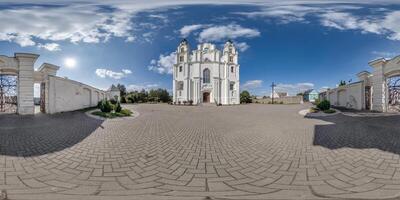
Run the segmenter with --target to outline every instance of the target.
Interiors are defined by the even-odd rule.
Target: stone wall
[[[282,101],[282,104],[299,104],[303,102],[303,97],[301,96],[286,96],[288,97],[274,98],[274,103],[276,104],[280,104]],[[253,103],[270,104],[272,103],[272,99],[270,98],[266,98],[264,99],[252,99]]]

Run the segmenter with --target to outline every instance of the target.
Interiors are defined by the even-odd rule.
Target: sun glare
[[[69,68],[71,68],[75,67],[76,63],[76,60],[73,58],[66,58],[64,61],[65,66]]]

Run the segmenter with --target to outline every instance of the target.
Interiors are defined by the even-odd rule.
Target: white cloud
[[[48,43],[44,44],[38,44],[38,48],[42,48],[47,50],[50,51],[60,51],[61,49],[59,44],[55,43]]]
[[[128,69],[122,69],[122,72],[126,74],[132,74],[132,71]]]
[[[147,68],[151,71],[154,71],[160,74],[172,74],[173,72],[173,66],[176,62],[176,52],[173,52],[168,55],[165,55],[165,56],[162,54],[160,55],[158,60],[153,59],[150,64],[152,64]]]
[[[344,2],[335,0],[320,1],[306,0],[301,2],[286,0],[281,1],[261,0],[248,1],[244,0],[202,0],[190,1],[174,0],[168,1],[146,0],[124,1],[126,0],[104,1],[88,0],[80,4],[74,4],[66,0],[55,1],[43,0],[21,0],[17,3],[21,6],[8,6],[7,2],[0,4],[0,41],[7,41],[16,43],[24,47],[37,45],[42,40],[46,43],[53,43],[59,41],[63,41],[91,43],[105,42],[114,37],[122,38],[129,42],[134,42],[136,37],[132,32],[137,28],[134,18],[137,13],[145,11],[149,12],[162,8],[170,9],[185,5],[233,5],[253,5],[260,6],[261,10],[254,12],[243,12],[239,14],[251,17],[268,17],[279,18],[282,22],[305,21],[305,17],[310,14],[314,14],[318,17],[327,12],[343,12],[361,7],[366,4],[375,5],[382,5],[399,4],[399,0],[388,0],[382,1],[376,0],[356,1],[357,6],[338,4]],[[393,11],[382,9],[378,16],[378,20],[371,16],[355,17],[357,25],[336,19],[324,19],[327,25],[333,27],[359,29],[371,33],[387,34],[388,38],[394,40],[400,40],[400,11]],[[228,38],[233,39],[239,37],[254,37],[260,35],[257,30],[243,28],[237,25],[225,25],[203,30],[202,35],[199,39],[206,41],[217,40]],[[153,14],[148,16],[166,23],[166,16],[158,14]],[[190,29],[182,32],[183,35],[190,34]],[[57,5],[55,6],[40,6],[42,5]]]
[[[300,92],[303,92],[307,90],[315,88],[313,83],[305,83],[287,84],[283,84],[281,83],[276,85],[275,90],[278,92],[286,92],[290,95],[295,95]]]
[[[127,86],[127,90],[130,91],[140,91],[144,89],[144,90],[155,89],[153,88],[157,88],[160,86],[157,84],[131,84]]]
[[[378,51],[372,51],[371,53],[377,56],[386,58],[390,58],[394,57],[398,55],[400,55],[400,53],[394,52]]]
[[[235,45],[238,49],[240,52],[244,52],[245,51],[250,47],[246,42],[239,42],[241,43],[236,43],[236,45]]]
[[[255,37],[260,36],[260,32],[256,29],[246,28],[239,25],[233,24],[228,25],[216,26],[215,26],[203,29],[199,34],[199,38],[197,39],[201,42],[203,42],[220,41],[226,39],[247,38],[251,38]]]
[[[181,37],[185,38],[189,36],[192,32],[203,28],[208,26],[210,25],[200,24],[194,24],[192,25],[186,25],[182,27],[179,31],[181,35]]]
[[[324,86],[320,88],[319,92],[324,92],[328,90],[330,88],[328,86]]]
[[[242,86],[243,89],[249,90],[261,87],[263,82],[262,80],[248,80],[250,81],[246,81]]]
[[[114,12],[103,12],[96,6],[88,4],[66,4],[62,6],[46,7],[48,6],[30,6],[5,9],[1,9],[0,16],[0,40],[14,42],[22,46],[32,46],[36,44],[35,39],[51,41],[58,41],[65,40],[75,43],[79,42],[92,43],[97,43],[102,41],[106,41],[111,37],[132,37],[131,33],[132,25],[130,21],[132,13],[126,10],[122,10],[118,9]]]
[[[361,17],[360,16],[356,16],[350,13],[338,12],[332,12],[326,13],[321,15],[322,19],[321,20],[322,25],[329,27],[335,28],[341,30],[359,30],[363,33],[372,33],[382,35],[386,35],[388,39],[393,40],[400,40],[400,11],[394,11],[392,12],[384,13],[382,17],[378,18],[378,17],[365,16]]]
[[[109,77],[107,78],[120,79],[126,77],[127,75],[132,73],[132,71],[127,69],[124,69],[120,72],[116,72],[108,69],[100,68],[98,69],[96,69],[95,74],[101,78],[104,78]]]

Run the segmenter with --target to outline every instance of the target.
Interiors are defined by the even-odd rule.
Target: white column
[[[378,66],[374,66],[373,77],[373,92],[372,109],[377,111],[386,112],[386,83],[385,78],[383,72],[383,64],[382,64]]]
[[[27,114],[34,114],[34,100],[33,102],[34,94],[34,64],[37,59],[40,56],[35,54],[16,53],[15,56],[18,61],[19,72],[18,73],[18,98],[17,96],[18,105],[17,112],[22,115]]]

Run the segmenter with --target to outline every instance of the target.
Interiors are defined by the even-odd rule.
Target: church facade
[[[198,44],[196,50],[191,51],[188,41],[184,39],[179,45],[177,49],[176,63],[173,68],[173,102],[177,104],[193,101],[193,104],[210,103],[225,105],[240,104],[239,90],[240,83],[239,75],[240,67],[238,63],[238,52],[231,41],[226,42],[222,51],[218,50],[214,44],[206,43]]]

